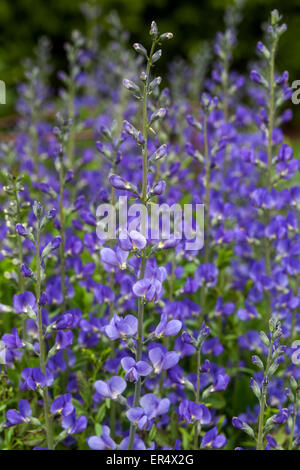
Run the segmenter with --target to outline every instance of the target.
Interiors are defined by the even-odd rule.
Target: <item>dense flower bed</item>
[[[296,449],[300,443],[299,384],[299,299],[300,253],[299,224],[300,189],[294,181],[300,165],[280,127],[292,117],[285,105],[292,95],[287,72],[276,72],[276,53],[279,41],[286,28],[277,11],[273,11],[263,41],[257,44],[258,61],[244,77],[231,69],[240,15],[238,7],[227,13],[225,31],[217,35],[212,52],[202,51],[192,65],[180,61],[170,65],[168,83],[156,74],[162,52],[167,53],[171,33],[160,33],[155,22],[151,23],[149,45],[134,44],[132,52],[117,16],[111,14],[111,40],[107,48],[101,48],[101,36],[95,28],[87,39],[75,30],[67,47],[68,71],[58,73],[62,84],[57,97],[49,84],[51,69],[50,44],[45,38],[39,43],[35,59],[26,63],[26,79],[19,89],[18,112],[21,116],[10,142],[1,144],[1,205],[5,216],[0,225],[1,252],[0,265],[0,449]],[[159,228],[154,234],[141,230],[151,208],[157,203],[177,206],[204,204],[204,234],[194,216],[182,236],[161,237]],[[128,203],[147,209],[146,215],[129,214],[127,221],[112,228],[115,237],[107,240],[98,216],[98,207],[119,208],[120,197]],[[204,245],[188,246],[190,232]],[[206,78],[202,75],[212,57],[212,70]]]

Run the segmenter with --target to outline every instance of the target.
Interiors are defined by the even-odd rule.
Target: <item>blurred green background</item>
[[[53,54],[57,69],[65,66],[63,44],[69,39],[72,29],[76,28],[84,32],[86,27],[85,20],[80,8],[83,0],[0,0],[0,25],[1,29],[0,48],[0,78],[6,82],[8,91],[8,109],[14,102],[14,87],[22,78],[22,60],[31,55],[38,38],[43,35],[49,36],[53,44]],[[150,22],[155,18],[161,31],[172,31],[175,39],[168,44],[168,61],[178,56],[190,58],[197,49],[199,42],[206,40],[213,40],[217,31],[224,29],[224,9],[233,2],[229,0],[95,0],[94,2],[102,8],[103,13],[99,21],[105,30],[105,16],[113,9],[117,11],[125,28],[131,33],[131,41],[146,42]],[[268,18],[271,9],[278,8],[288,25],[288,32],[282,37],[277,64],[279,69],[290,71],[290,80],[300,79],[300,0],[248,0],[244,8],[243,19],[239,29],[239,45],[235,52],[235,67],[244,71],[247,62],[256,57],[255,50],[256,42],[262,38],[261,26]]]

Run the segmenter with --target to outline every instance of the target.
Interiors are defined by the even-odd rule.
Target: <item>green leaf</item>
[[[184,271],[186,275],[189,275],[194,273],[197,267],[198,266],[194,263],[187,263],[184,267]]]
[[[79,391],[83,399],[86,406],[89,407],[91,404],[92,398],[92,394],[91,390],[92,390],[88,381],[84,376],[83,372],[81,371],[77,371],[76,375]]]
[[[95,431],[97,436],[101,436],[102,434],[102,425],[98,423],[96,423],[95,426]]]
[[[188,450],[190,448],[189,446],[191,439],[191,433],[189,433],[187,429],[180,427],[179,430],[181,432],[183,439],[183,448],[184,450]]]
[[[149,437],[150,441],[154,440],[156,436],[157,430],[155,424],[154,424],[151,429],[149,435]]]
[[[207,398],[203,400],[206,405],[210,407],[212,407],[218,410],[219,410],[225,407],[226,405],[226,401],[222,394],[216,393],[211,393]]]
[[[96,423],[102,423],[107,413],[106,403],[105,402],[100,405],[102,406],[100,406],[95,419]]]
[[[221,248],[219,251],[217,261],[217,267],[220,269],[222,269],[228,266],[230,263],[232,259],[233,255],[233,250],[231,247],[227,247],[225,248]]]

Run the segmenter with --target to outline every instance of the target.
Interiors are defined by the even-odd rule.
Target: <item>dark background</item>
[[[8,90],[8,105],[14,102],[14,87],[22,78],[22,59],[32,55],[33,48],[38,38],[43,35],[49,36],[53,44],[53,56],[56,68],[64,68],[65,64],[63,44],[69,39],[72,29],[77,28],[84,33],[86,29],[85,19],[80,9],[83,0],[0,0],[0,78],[6,82]],[[231,0],[96,0],[92,2],[101,6],[103,12],[100,19],[101,25],[106,28],[105,16],[113,9],[117,11],[124,26],[131,34],[130,41],[146,42],[150,23],[155,18],[161,31],[172,31],[175,37],[168,45],[164,60],[171,60],[178,56],[191,57],[202,40],[213,40],[218,30],[224,30],[223,18],[225,7],[231,4]],[[288,26],[288,30],[282,38],[277,63],[278,69],[290,71],[290,80],[300,79],[300,0],[248,0],[244,8],[243,20],[239,28],[239,45],[235,52],[235,67],[245,71],[245,64],[256,57],[255,50],[256,42],[262,38],[261,25],[268,20],[271,9],[278,8]]]

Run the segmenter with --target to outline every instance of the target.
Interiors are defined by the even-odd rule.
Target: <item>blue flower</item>
[[[112,450],[116,449],[116,444],[112,438],[110,436],[110,431],[109,427],[104,425],[103,427],[102,425],[102,432],[101,437],[97,436],[92,436],[87,439],[87,442],[89,446],[92,450]]]
[[[222,448],[226,445],[227,441],[225,436],[222,434],[218,435],[218,431],[217,427],[214,427],[205,434],[202,439],[201,443],[201,447],[211,447],[214,449],[218,449]]]
[[[29,402],[27,400],[21,399],[19,402],[19,411],[14,409],[11,409],[6,412],[6,419],[5,426],[8,427],[14,426],[18,424],[29,423],[30,423],[32,414],[32,410],[31,410]]]

